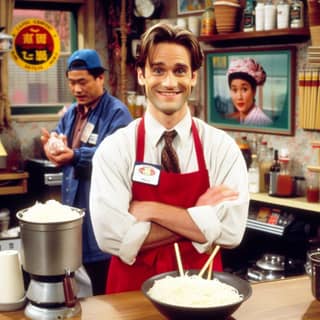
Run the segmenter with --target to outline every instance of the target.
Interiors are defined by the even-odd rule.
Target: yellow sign
[[[12,33],[13,39],[13,49],[11,52],[12,57],[16,64],[28,71],[34,71],[34,72],[46,70],[51,67],[52,67],[59,57],[60,53],[60,39],[58,34],[54,27],[44,20],[38,19],[26,19],[17,24],[14,28]]]

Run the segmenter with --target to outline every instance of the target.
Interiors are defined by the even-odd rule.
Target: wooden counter
[[[311,292],[311,288],[310,279],[306,276],[291,278],[283,280],[253,284],[253,295],[235,312],[230,320],[320,320],[320,302],[314,299]],[[144,296],[142,293],[137,291],[110,295],[90,297],[81,301],[82,315],[72,319],[95,320],[105,319],[120,320],[161,320],[165,319],[152,305]],[[0,320],[6,320],[10,319],[19,320],[26,320],[23,309],[19,311],[0,313]]]

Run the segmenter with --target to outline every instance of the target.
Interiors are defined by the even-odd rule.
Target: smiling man
[[[188,105],[188,99],[197,81],[199,69],[203,60],[203,53],[196,37],[187,30],[167,24],[157,24],[146,31],[142,37],[140,50],[137,62],[137,75],[139,84],[144,88],[147,101],[147,108],[144,117],[136,120],[126,127],[107,137],[99,147],[94,157],[90,204],[95,235],[101,249],[112,254],[107,284],[107,293],[134,290],[139,290],[143,281],[156,274],[177,269],[173,243],[177,242],[181,252],[184,269],[193,269],[202,268],[208,257],[208,252],[213,246],[234,247],[240,243],[244,233],[248,211],[249,197],[246,165],[241,153],[234,140],[222,131],[210,126],[200,119],[192,118]],[[215,258],[214,270],[222,270],[221,255]]]
[[[106,136],[114,132],[120,127],[127,125],[132,119],[126,106],[119,100],[108,93],[104,88],[105,74],[105,69],[102,65],[98,53],[91,49],[82,49],[74,52],[69,58],[66,73],[70,90],[76,101],[67,110],[52,133],[49,133],[46,129],[42,129],[42,134],[41,138],[46,156],[53,163],[61,168],[63,172],[63,179],[61,191],[62,197],[62,203],[68,205],[85,210],[83,229],[83,263],[91,280],[93,295],[105,293],[105,280],[110,260],[110,255],[100,250],[93,233],[89,208],[89,194],[91,179],[92,158],[98,146]]]

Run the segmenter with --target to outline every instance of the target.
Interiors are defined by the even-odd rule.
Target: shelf
[[[29,176],[30,175],[26,172],[23,172],[19,173],[0,173],[0,195],[22,194],[27,192],[27,180]]]
[[[223,34],[215,34],[211,36],[198,36],[199,41],[210,44],[214,46],[221,47],[233,46],[246,45],[253,45],[284,44],[302,42],[307,42],[310,38],[310,33],[309,28],[305,27],[306,28],[295,28],[279,29],[267,31],[240,32],[229,33]]]
[[[247,228],[261,231],[273,234],[280,236],[282,236],[284,232],[285,228],[285,226],[281,226],[263,222],[249,218],[247,221],[247,225],[246,223]]]
[[[313,203],[307,202],[306,198],[304,197],[288,198],[284,198],[269,196],[268,194],[264,193],[251,193],[249,198],[253,201],[256,201],[265,203],[270,204],[281,206],[298,209],[309,211],[317,213],[320,213],[320,203]]]

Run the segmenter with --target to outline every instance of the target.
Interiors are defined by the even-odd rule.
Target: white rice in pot
[[[44,203],[36,202],[35,205],[25,210],[23,213],[22,219],[27,222],[40,223],[50,223],[65,222],[75,220],[80,217],[79,212],[70,206],[64,205],[59,202],[55,200],[49,200]]]

